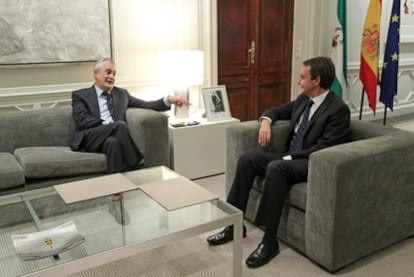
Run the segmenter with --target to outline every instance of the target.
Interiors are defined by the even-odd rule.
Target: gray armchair
[[[131,136],[138,147],[144,154],[145,158],[145,167],[164,165],[168,167],[170,166],[170,156],[168,126],[168,118],[164,114],[148,109],[141,109],[131,108],[127,110],[126,119]]]
[[[286,202],[277,237],[332,273],[352,262],[414,234],[414,134],[409,132],[367,122],[351,121],[351,142],[324,149],[310,155],[308,181],[293,186]],[[239,156],[247,150],[266,151],[283,151],[288,129],[288,122],[278,122],[273,125],[271,145],[262,149],[257,143],[258,121],[249,121],[231,126],[226,131],[227,150],[226,165],[226,190],[228,194],[234,176],[236,164]],[[263,185],[263,179],[256,177],[254,188],[251,192],[245,217],[249,220],[254,221]]]

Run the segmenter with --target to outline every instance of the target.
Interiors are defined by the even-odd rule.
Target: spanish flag
[[[370,0],[363,30],[361,46],[361,60],[359,77],[362,83],[363,88],[367,95],[370,108],[373,110],[374,116],[376,111],[376,104],[377,98],[376,96],[377,86],[379,82],[379,53],[380,31],[381,4],[381,0]]]

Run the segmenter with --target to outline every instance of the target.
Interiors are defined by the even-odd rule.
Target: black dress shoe
[[[219,245],[224,244],[228,242],[233,240],[233,226],[227,226],[220,232],[210,236],[207,238],[207,242],[211,245]],[[246,237],[246,228],[243,224],[243,238]]]
[[[251,268],[256,268],[266,264],[267,263],[273,258],[280,253],[279,248],[279,247],[277,243],[277,241],[275,245],[267,245],[263,243],[260,243],[257,248],[253,251],[247,259],[246,261],[246,265]]]

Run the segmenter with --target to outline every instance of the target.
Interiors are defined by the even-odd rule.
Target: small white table
[[[198,120],[200,124],[191,126],[175,127],[169,126],[171,165],[174,171],[190,179],[194,179],[222,173],[225,171],[226,144],[225,135],[225,129],[230,126],[239,122],[239,119],[233,118],[219,121],[209,122],[204,118]]]

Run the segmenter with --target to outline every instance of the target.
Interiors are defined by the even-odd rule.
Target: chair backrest
[[[58,107],[60,108],[27,111],[19,112],[2,112],[0,115],[0,152],[8,152],[12,153],[16,148],[32,146],[69,146],[70,139],[75,128],[72,116],[72,111],[71,107]]]
[[[351,122],[350,135],[350,141],[353,141],[365,139],[381,136],[388,133],[397,131],[393,128],[388,126],[384,126],[380,124],[376,123],[369,122],[357,120],[352,120]]]

